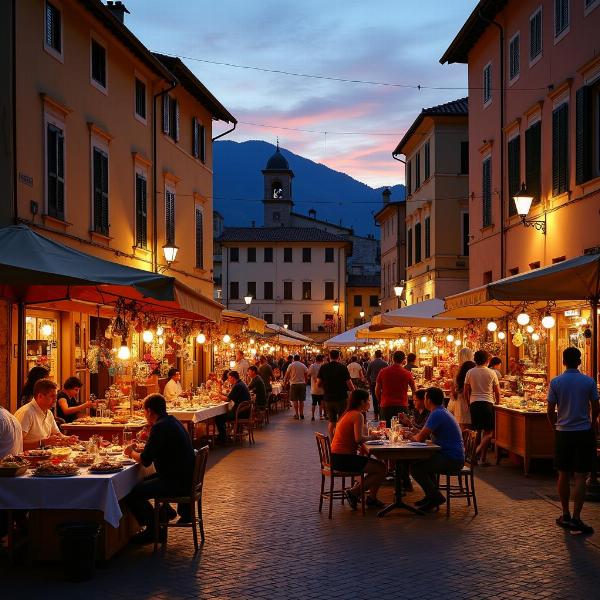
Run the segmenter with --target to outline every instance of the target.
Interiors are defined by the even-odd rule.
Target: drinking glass
[[[132,444],[133,438],[133,434],[132,432],[128,430],[124,430],[123,435],[123,447],[127,447]]]
[[[112,439],[112,445],[114,446],[118,446],[119,444],[119,435],[117,434],[113,434]]]

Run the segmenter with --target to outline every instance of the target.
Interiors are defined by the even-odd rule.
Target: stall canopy
[[[288,344],[289,340],[294,340],[296,343],[292,345],[309,345],[315,342],[310,338],[293,330],[287,329],[276,324],[267,324],[265,327],[265,334],[270,334],[275,336],[269,339],[277,339],[279,343]]]
[[[370,322],[369,322],[348,330],[325,341],[323,345],[331,348],[359,346],[368,343],[365,337],[368,337],[368,329]],[[359,336],[359,332],[363,333],[366,328],[366,336]]]
[[[386,335],[400,334],[412,329],[437,328],[444,328],[451,329],[464,327],[464,322],[453,318],[444,318],[436,315],[444,310],[444,301],[440,299],[432,299],[404,307],[396,310],[373,316],[369,330],[371,332],[376,332],[384,330]]]
[[[76,305],[80,305],[79,310],[92,313],[91,306],[114,305],[119,298],[135,302],[140,312],[153,313],[166,317],[183,318],[195,321],[220,321],[222,305],[202,295],[174,278],[121,265],[89,255],[35,233],[24,224],[0,229],[0,296],[15,302],[26,304],[49,304],[58,309],[74,310]]]
[[[227,309],[222,311],[222,323],[225,327],[228,333],[240,331],[244,328],[251,331],[261,334],[265,332],[266,321],[243,312]]]

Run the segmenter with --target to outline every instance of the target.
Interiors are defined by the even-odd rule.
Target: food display
[[[54,447],[50,449],[50,455],[52,459],[56,458],[57,459],[63,460],[67,458],[71,455],[72,451],[71,447]]]
[[[43,462],[38,465],[33,474],[36,477],[71,477],[79,474],[79,468],[73,463],[67,461],[56,464],[50,461],[47,462]]]
[[[96,459],[96,455],[88,453],[81,453],[73,458],[73,462],[80,467],[86,467],[92,465]]]
[[[30,465],[30,463],[23,456],[9,455],[0,460],[0,477],[12,477],[21,475],[25,473]]]
[[[119,472],[123,470],[123,466],[120,462],[116,462],[109,460],[103,460],[94,464],[89,467],[88,471],[93,474],[108,474],[115,473]]]

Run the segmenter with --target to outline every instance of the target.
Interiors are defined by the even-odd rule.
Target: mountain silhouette
[[[382,195],[383,187],[375,189],[349,176],[284,149],[280,148],[294,173],[293,188],[294,212],[306,215],[310,209],[316,210],[318,219],[354,228],[355,233],[362,235],[373,234],[379,238],[379,231],[374,222],[373,216],[382,206]],[[240,143],[228,140],[215,142],[213,147],[214,177],[214,208],[224,216],[225,226],[250,226],[254,220],[257,225],[263,224],[263,179],[262,170],[276,149],[274,145],[263,141],[252,140]],[[390,187],[392,192],[391,201],[404,200],[404,184]]]

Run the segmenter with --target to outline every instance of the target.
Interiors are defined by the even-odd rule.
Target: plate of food
[[[85,453],[81,453],[72,460],[77,466],[81,467],[85,467],[89,466],[93,464],[96,458],[95,454]]]
[[[88,471],[93,474],[110,474],[117,473],[123,470],[123,466],[119,463],[104,460],[89,467]]]
[[[30,463],[24,457],[16,455],[9,455],[0,461],[0,477],[13,477],[25,474],[30,465]]]
[[[36,459],[46,459],[50,458],[51,454],[50,450],[40,449],[33,449],[24,451],[23,456],[27,459],[33,458]]]
[[[136,461],[130,458],[125,458],[120,461],[120,464],[124,466],[128,466],[135,465],[136,463]]]
[[[51,462],[45,462],[38,465],[33,474],[35,477],[54,478],[75,476],[79,474],[79,469],[74,463],[61,463],[56,465]]]

